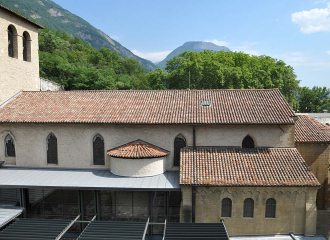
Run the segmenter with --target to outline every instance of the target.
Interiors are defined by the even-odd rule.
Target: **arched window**
[[[57,144],[57,140],[56,136],[52,133],[48,135],[47,140],[47,163],[50,164],[58,164],[58,157]]]
[[[175,138],[174,145],[174,166],[180,166],[180,150],[185,147],[186,147],[186,141],[185,137],[180,134],[181,135],[179,135]]]
[[[232,200],[229,198],[225,198],[222,200],[221,213],[221,217],[231,217],[232,207]]]
[[[94,165],[105,165],[104,148],[104,140],[102,136],[98,134],[94,136],[93,141],[93,161]]]
[[[276,212],[276,203],[275,199],[271,198],[266,201],[266,208],[265,217],[268,218],[275,218]]]
[[[17,33],[16,29],[13,25],[9,25],[7,30],[8,32],[8,55],[9,57],[18,58],[17,51]]]
[[[243,139],[242,144],[242,148],[254,148],[255,146],[254,141],[251,136],[248,135]]]
[[[252,198],[248,198],[244,200],[244,208],[243,217],[248,218],[253,218],[254,216],[254,200]]]
[[[15,144],[13,139],[11,135],[9,133],[5,138],[5,156],[8,157],[14,157],[16,156],[15,151]]]
[[[31,62],[31,41],[29,33],[25,31],[23,34],[23,60],[26,61]]]

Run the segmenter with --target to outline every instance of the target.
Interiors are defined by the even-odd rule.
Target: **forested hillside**
[[[118,53],[122,57],[136,58],[144,68],[150,71],[155,69],[156,67],[151,61],[141,58],[135,55],[129,50],[100,30],[93,26],[85,20],[67,10],[63,9],[62,7],[50,0],[0,0],[0,4],[13,10],[19,12],[30,19],[34,19],[34,21],[53,30],[62,30],[68,33],[72,37],[77,37],[84,41],[90,42],[92,46],[98,49],[102,47],[110,48]]]
[[[103,47],[98,50],[92,47],[90,43],[81,41],[79,38],[72,38],[66,33],[60,30],[52,31],[47,28],[39,31],[39,40],[40,76],[54,81],[64,85],[66,90],[89,89],[148,89],[149,85],[147,81],[147,72],[140,64],[138,60],[131,58],[121,58],[116,51]]]

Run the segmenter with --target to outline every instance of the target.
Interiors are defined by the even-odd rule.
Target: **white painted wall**
[[[134,159],[130,159],[110,157],[110,170],[113,174],[121,176],[139,177],[152,176],[164,173],[166,170],[166,157],[154,158]]]
[[[110,168],[110,157],[105,154],[105,166],[94,166],[92,145],[93,137],[97,134],[101,134],[104,140],[106,150],[122,145],[137,139],[141,139],[160,147],[170,151],[166,161],[166,169],[171,169],[173,165],[174,138],[179,134],[184,135],[189,146],[193,146],[193,126],[183,125],[126,125],[104,124],[0,124],[0,153],[0,160],[6,160],[4,156],[4,138],[9,131],[15,140],[16,154],[16,165],[20,166],[43,167],[49,166],[54,167],[83,168]],[[206,125],[202,126],[196,126],[196,142],[197,146],[241,146],[242,140],[247,134],[251,134],[256,141],[257,147],[294,147],[294,125],[281,126],[259,125]],[[47,165],[46,156],[46,138],[52,132],[56,135],[58,142],[58,165]]]

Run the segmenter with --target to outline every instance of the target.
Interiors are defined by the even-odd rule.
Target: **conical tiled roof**
[[[165,156],[169,154],[169,151],[166,150],[146,142],[142,140],[139,139],[109,150],[108,149],[107,154],[113,157],[124,158],[138,159],[143,158],[153,158]]]

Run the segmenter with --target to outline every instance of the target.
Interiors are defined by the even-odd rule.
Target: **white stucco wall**
[[[135,159],[130,159],[110,157],[110,170],[113,174],[121,176],[142,177],[148,176],[152,176],[164,173],[166,170],[166,157],[155,158]]]
[[[0,73],[0,104],[6,101],[19,92],[23,90],[28,91],[39,91],[39,66],[38,43],[38,28],[34,25],[20,18],[1,9],[0,10]],[[18,58],[13,58],[8,56],[8,34],[7,30],[9,25],[13,25],[17,31]],[[22,37],[25,30],[29,33],[31,40],[31,62],[23,61],[23,41]]]
[[[64,87],[61,85],[52,81],[48,80],[49,79],[40,78],[40,90],[43,91],[64,91]]]
[[[170,151],[166,161],[166,169],[172,169],[173,163],[174,139],[179,134],[184,135],[189,146],[193,146],[193,126],[183,125],[126,125],[104,124],[0,124],[0,135],[2,143],[0,146],[0,160],[5,160],[4,155],[4,143],[5,133],[10,132],[15,140],[16,154],[16,165],[21,166],[46,167],[55,165],[47,165],[46,156],[46,138],[52,132],[56,135],[58,144],[58,164],[54,167],[83,168],[110,168],[110,157],[106,155],[106,150],[122,145],[137,139],[143,140]],[[217,126],[205,125],[203,126],[196,126],[196,142],[197,146],[241,146],[242,140],[247,134],[251,134],[255,140],[258,147],[294,147],[294,126],[241,125],[219,125]],[[93,152],[92,145],[93,137],[97,134],[101,134],[104,139],[105,151],[105,166],[93,166]]]

